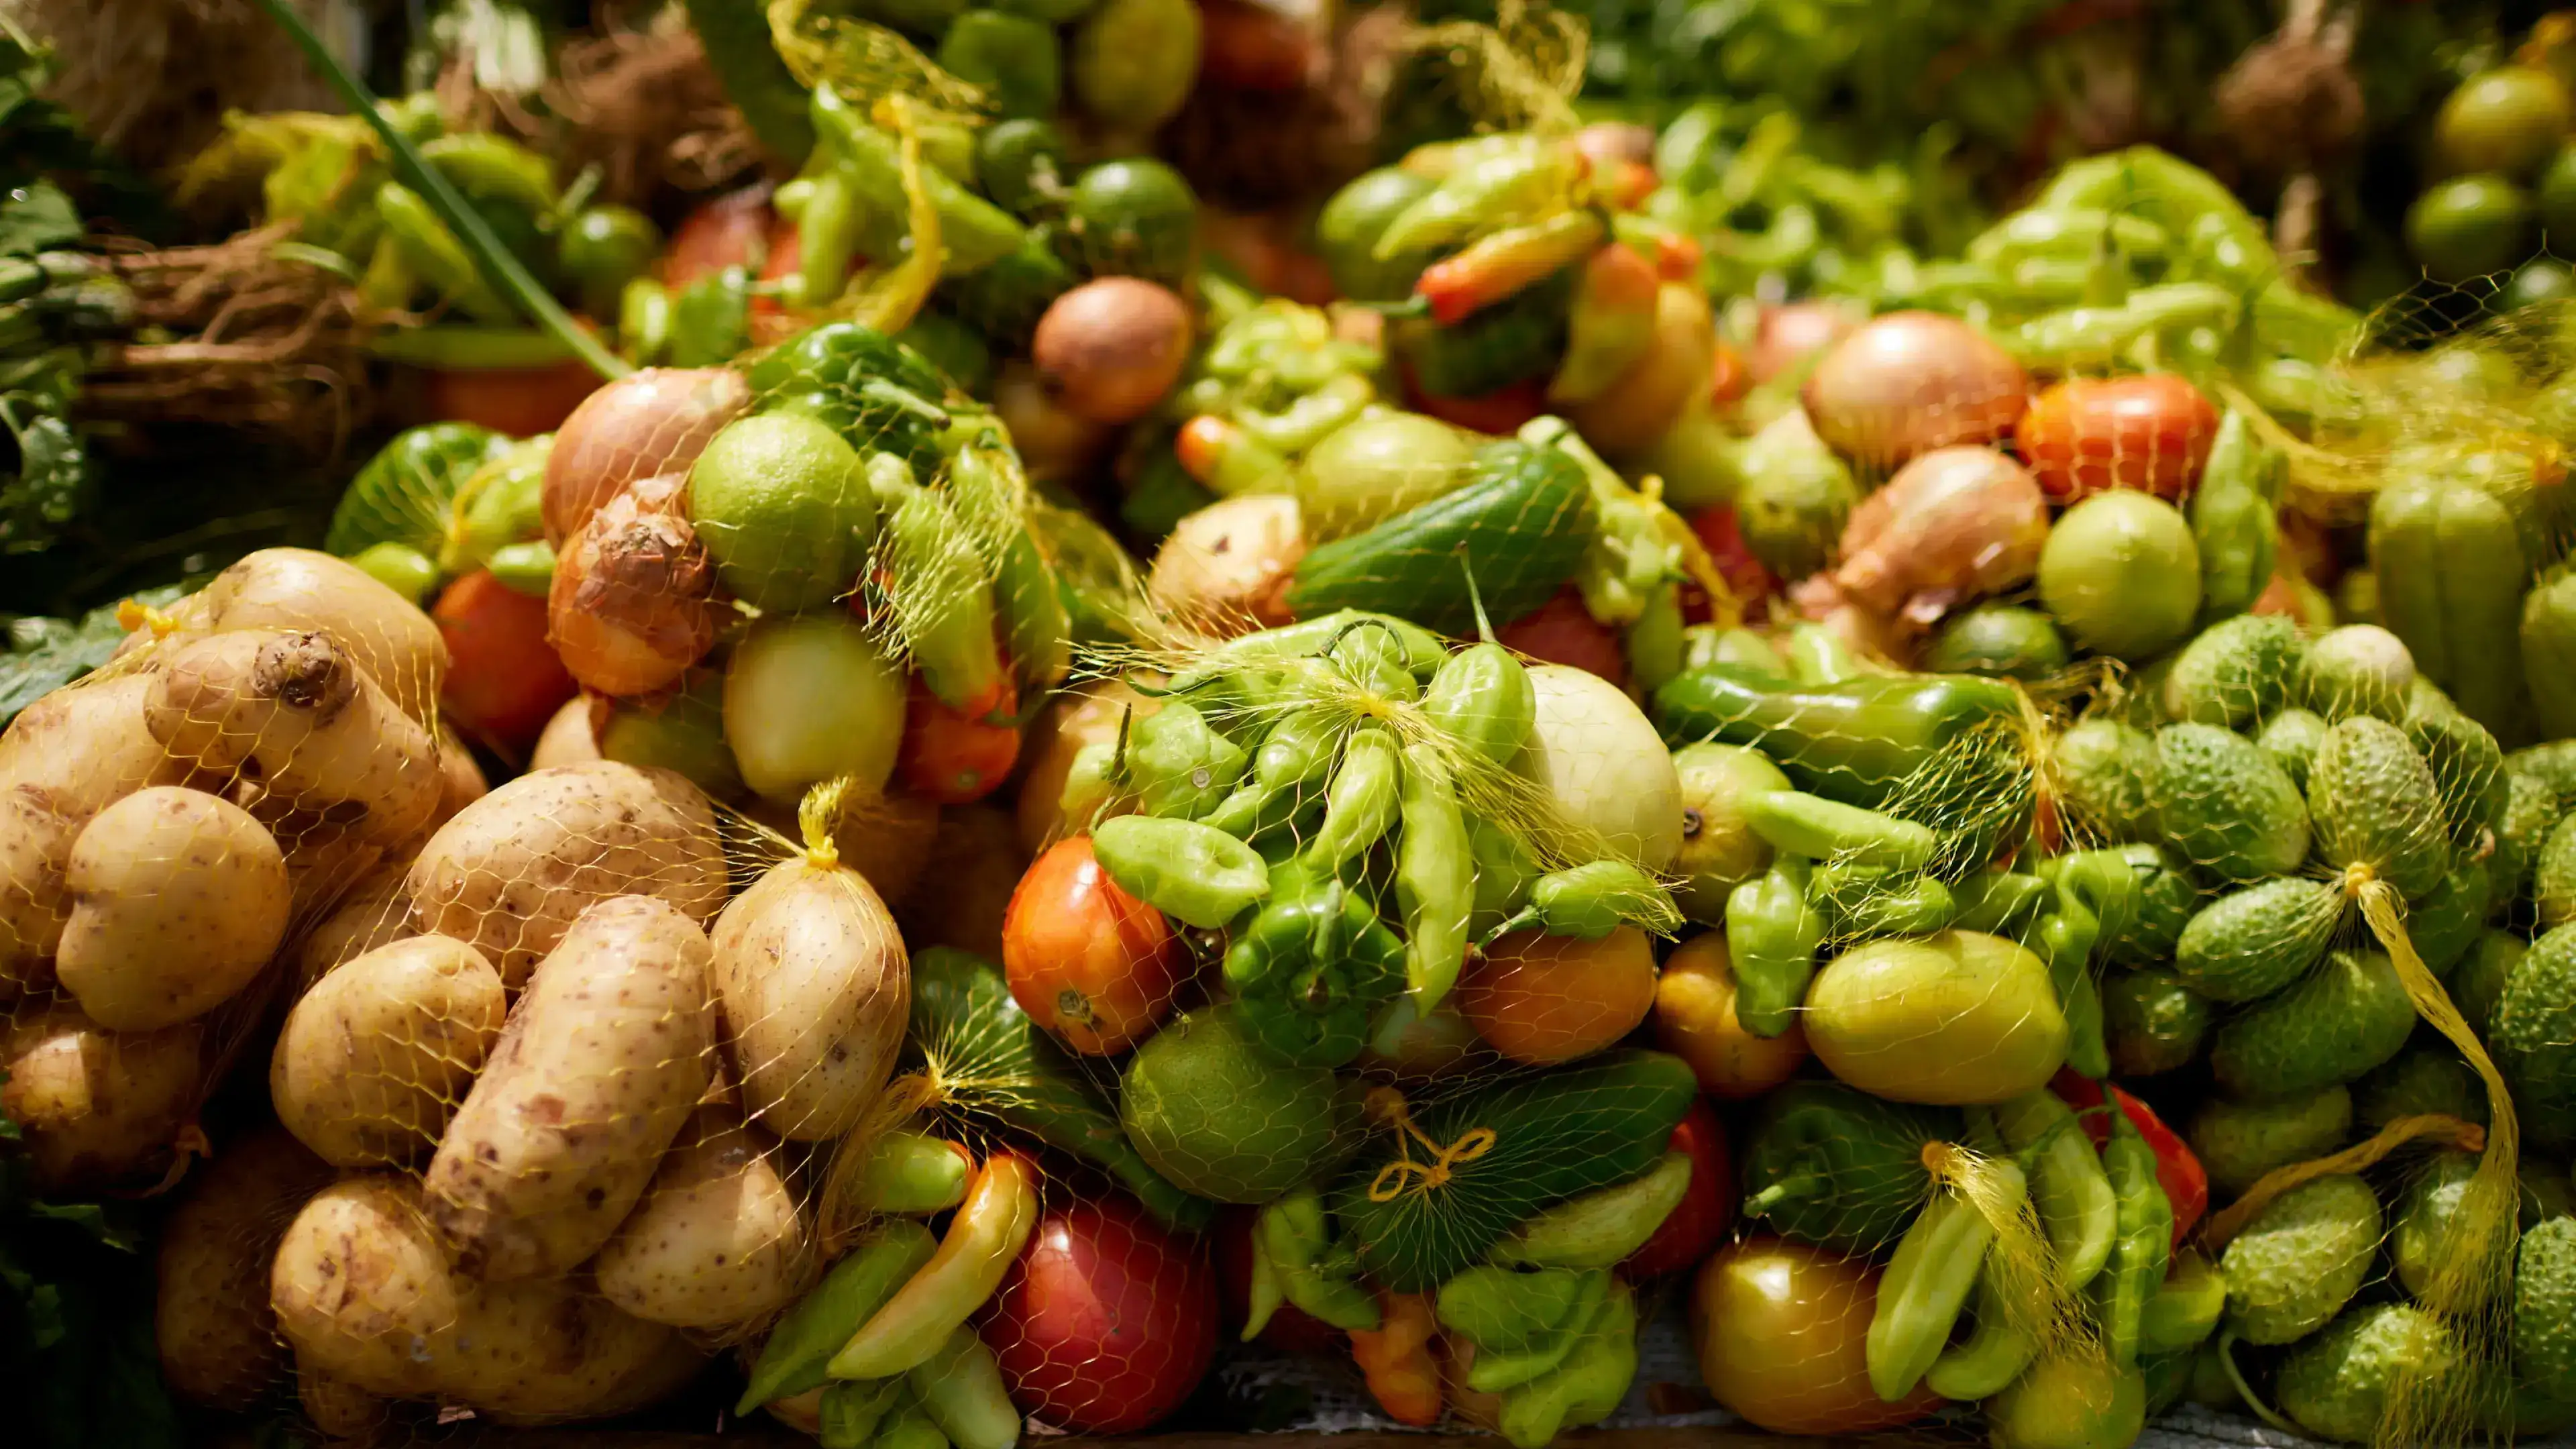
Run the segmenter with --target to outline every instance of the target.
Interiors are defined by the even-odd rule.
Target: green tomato
[[[1339,292],[1355,301],[1396,301],[1409,294],[1416,279],[1433,258],[1432,251],[1407,252],[1381,262],[1372,255],[1372,248],[1394,216],[1433,188],[1432,181],[1397,167],[1383,167],[1360,176],[1337,190],[1318,215],[1315,225],[1317,246]]]
[[[2515,270],[2491,301],[2490,306],[2499,311],[2511,311],[2560,300],[2576,288],[2576,271],[2554,257],[2540,256],[2526,262]],[[2568,232],[2567,237],[2576,238],[2576,232]]]
[[[1323,541],[1361,532],[1390,517],[1449,492],[1466,477],[1475,446],[1460,430],[1418,413],[1389,411],[1360,417],[1316,443],[1297,470],[1296,487],[1302,519],[1310,541]]]
[[[1058,103],[1062,81],[1061,60],[1053,30],[1042,21],[993,9],[973,9],[955,19],[937,52],[940,65],[958,77],[985,89],[1005,117],[1030,118],[1052,113]]]
[[[974,160],[976,182],[995,203],[1024,218],[1043,204],[1062,196],[1069,168],[1065,159],[1068,148],[1060,132],[1049,122],[1032,119],[1005,120],[983,130],[977,138]]]
[[[585,208],[563,229],[558,240],[558,267],[566,281],[576,289],[582,309],[595,320],[615,318],[623,291],[630,280],[645,275],[661,252],[663,239],[657,227],[641,213],[623,206],[601,205]]]
[[[2040,558],[2038,580],[2042,602],[2082,647],[2132,661],[2147,659],[2182,641],[2189,633],[2200,602],[2199,558],[2189,525],[2179,509],[2145,492],[2118,490],[2096,494],[2066,511],[2054,524]]]
[[[1158,160],[1142,158],[1106,162],[1085,170],[1073,185],[1067,206],[1066,231],[1080,265],[1095,275],[1132,275],[1158,280],[1177,280],[1186,269],[1196,237],[1198,211],[1196,195],[1176,171]]]
[[[2529,195],[2502,175],[2482,173],[2441,182],[2419,195],[2407,212],[2403,228],[2410,253],[2435,281],[2457,283],[2510,267],[2527,255],[2533,207]]]
[[[2451,173],[2494,172],[2525,178],[2537,172],[2565,142],[2572,118],[2567,90],[2550,73],[2524,66],[2504,66],[2470,77],[2449,95],[2435,117],[2433,131],[2434,154]]]

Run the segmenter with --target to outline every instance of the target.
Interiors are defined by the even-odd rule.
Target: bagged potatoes
[[[270,547],[245,556],[167,612],[175,627],[163,642],[237,630],[325,631],[352,657],[406,715],[419,722],[431,719],[448,663],[446,644],[431,619],[410,601],[347,561],[315,550]],[[155,630],[137,630],[118,651],[122,656],[155,639]]]
[[[270,1270],[278,1242],[304,1200],[330,1182],[330,1169],[283,1131],[270,1129],[228,1145],[186,1180],[182,1196],[162,1227],[157,1262],[155,1340],[164,1381],[176,1396],[202,1406],[237,1413],[251,1408],[271,1389],[286,1364],[269,1303]]]
[[[426,1397],[441,1388],[439,1371],[451,1356],[461,1307],[474,1286],[453,1278],[423,1210],[419,1186],[404,1177],[384,1174],[346,1177],[307,1200],[280,1240],[268,1285],[278,1331],[292,1347],[301,1368],[374,1395],[393,1398]]]
[[[475,946],[501,973],[505,986],[517,991],[581,913],[596,902],[622,895],[647,895],[666,901],[695,924],[710,920],[725,901],[726,875],[713,809],[701,791],[672,771],[599,761],[534,772],[504,784],[462,810],[432,836],[410,868],[407,884],[413,930],[461,939]]]
[[[462,1321],[439,1368],[439,1393],[507,1426],[618,1415],[648,1405],[686,1383],[706,1361],[675,1329],[639,1320],[563,1278],[479,1285],[467,1300]]]
[[[793,1301],[813,1274],[815,1259],[793,1185],[782,1175],[774,1144],[743,1124],[739,1113],[728,1106],[701,1107],[661,1163],[645,1195],[592,1264],[597,1288],[609,1302],[639,1319],[686,1328],[719,1330],[760,1321]]]
[[[728,1051],[748,1119],[791,1141],[826,1141],[854,1129],[889,1078],[909,1011],[909,960],[894,920],[865,877],[846,866],[802,856],[774,866],[723,911],[715,923],[713,980]]]
[[[715,1034],[708,980],[710,950],[706,936],[688,916],[656,897],[628,894],[587,908],[533,973],[481,1075],[450,1122],[423,1179],[429,1215],[452,1263],[466,1276],[491,1282],[558,1275],[575,1267],[605,1244],[641,1196],[663,1155],[713,1080]]]
[[[8,1021],[0,1034],[0,1110],[18,1124],[36,1188],[45,1192],[81,1189],[158,1172],[193,1115],[202,1081],[202,1023],[194,1021],[148,1033],[110,1033],[67,1002]]]
[[[281,1123],[323,1160],[340,1167],[403,1165],[432,1151],[500,1034],[506,1011],[499,973],[470,945],[442,936],[422,936],[379,947],[329,972],[294,1004],[270,1060],[270,1094]]]
[[[133,793],[98,813],[75,839],[64,877],[71,910],[58,946],[56,975],[93,1021],[117,1031],[152,1031],[196,1018],[234,996],[255,978],[281,943],[289,921],[291,892],[284,860],[273,837],[247,812],[213,795],[176,786],[155,786]]]
[[[406,885],[409,861],[380,864],[341,893],[326,916],[301,933],[294,946],[298,995],[334,968],[374,949],[415,935],[409,924]]]

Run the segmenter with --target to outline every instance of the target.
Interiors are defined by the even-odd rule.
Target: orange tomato
[[[557,429],[583,401],[602,385],[603,379],[575,358],[541,367],[479,370],[437,369],[425,370],[423,400],[429,420],[452,420],[476,424],[513,437],[529,437]]]
[[[908,791],[943,804],[964,804],[983,799],[999,786],[1015,765],[1022,739],[1016,726],[988,723],[989,709],[970,713],[950,707],[931,693],[917,674],[911,680],[897,762],[897,775]],[[1006,715],[1012,709],[1006,698],[1001,709]]]
[[[1033,1019],[1078,1053],[1106,1056],[1122,1051],[1153,1032],[1171,1012],[1185,976],[1186,950],[1164,915],[1120,889],[1097,862],[1087,835],[1062,840],[1037,858],[1014,891],[1003,922],[1003,961],[1012,994]]]
[[[1458,1008],[1484,1039],[1506,1057],[1525,1064],[1546,1065],[1568,1061],[1605,1048],[1634,1030],[1652,1007],[1657,983],[1651,947],[1641,930],[1624,925],[1597,942],[1530,930],[1507,934],[1469,964],[1457,987]]]
[[[431,612],[447,648],[450,662],[441,697],[449,719],[464,733],[481,738],[514,759],[523,758],[553,715],[578,693],[578,687],[547,639],[548,601],[511,590],[486,569],[464,576],[444,589]]]
[[[1756,1238],[1723,1247],[1704,1264],[1694,1283],[1690,1307],[1692,1330],[1705,1383],[1721,1405],[1763,1429],[1786,1434],[1853,1434],[1897,1427],[1924,1417],[1942,1402],[1924,1386],[1893,1405],[1880,1399],[1869,1384],[1865,1338],[1874,1310],[1880,1272],[1868,1259],[1775,1238]]]
[[[2016,424],[2015,445],[2043,490],[2054,502],[2065,503],[2114,488],[2143,490],[2178,502],[2196,485],[2220,423],[2216,408],[2187,380],[2167,373],[2124,377],[2066,379],[2047,388],[2034,399]]]
[[[1736,1017],[1737,987],[1722,932],[1708,931],[1684,943],[1667,960],[1655,991],[1654,1032],[1658,1046],[1689,1063],[1707,1095],[1726,1101],[1750,1100],[1789,1079],[1810,1054],[1802,1028],[1794,1023],[1778,1037],[1764,1038],[1745,1029]]]

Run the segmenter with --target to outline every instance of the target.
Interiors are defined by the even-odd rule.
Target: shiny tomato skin
[[[1896,1428],[1926,1416],[1943,1402],[1924,1386],[1894,1404],[1879,1399],[1867,1378],[1866,1341],[1881,1273],[1870,1259],[1773,1237],[1756,1237],[1722,1247],[1703,1264],[1693,1282],[1689,1318],[1704,1381],[1719,1404],[1761,1428],[1780,1434],[1849,1435]]]
[[[1214,1357],[1220,1308],[1216,1276],[1202,1245],[1167,1232],[1124,1196],[1048,1207],[988,1308],[979,1332],[996,1355],[1015,1404],[1046,1424],[1079,1433],[1120,1434],[1141,1430],[1168,1415],[1191,1395]]]
[[[442,701],[449,718],[466,734],[481,738],[514,758],[522,758],[553,715],[578,692],[578,686],[547,640],[548,601],[509,589],[488,571],[477,571],[452,582],[435,602],[431,613],[448,650],[450,665],[442,686]]]
[[[675,289],[730,266],[754,266],[778,229],[778,220],[770,202],[770,188],[763,183],[708,200],[691,211],[672,234],[659,264],[660,281]]]
[[[1228,1342],[1237,1339],[1249,1314],[1254,1252],[1252,1234],[1257,1209],[1241,1206],[1221,1208],[1213,1234],[1222,1308],[1221,1328]],[[1258,1338],[1263,1343],[1280,1350],[1311,1356],[1336,1357],[1348,1349],[1343,1333],[1292,1304],[1282,1301]]]
[[[2041,391],[2016,425],[2015,446],[2050,500],[2062,504],[2115,488],[2143,490],[2170,501],[2181,501],[2197,483],[2220,421],[2216,409],[2191,382],[2169,373],[2125,377],[2067,379]]]
[[[1768,614],[1768,601],[1779,585],[1744,541],[1736,509],[1730,504],[1717,504],[1689,515],[1689,524],[1725,584],[1733,594],[1747,622],[1758,622]],[[1706,622],[1710,616],[1705,597],[1695,587],[1686,589],[1686,622]],[[1696,618],[1688,600],[1697,599]]]
[[[1623,1276],[1633,1281],[1689,1268],[1713,1251],[1725,1235],[1733,1217],[1732,1166],[1725,1129],[1706,1097],[1696,1098],[1671,1136],[1667,1150],[1686,1153],[1691,1159],[1691,1178],[1684,1196],[1648,1241],[1620,1265]]]
[[[1003,922],[1004,966],[1012,994],[1031,1018],[1076,1052],[1111,1056],[1146,1038],[1171,1014],[1184,974],[1187,951],[1165,916],[1119,888],[1097,861],[1088,836],[1060,840],[1034,861],[1014,891]]]
[[[1584,669],[1624,688],[1629,670],[1620,637],[1590,617],[1578,592],[1568,587],[1534,611],[1495,629],[1497,641],[1538,661]]]
[[[897,773],[907,791],[942,804],[968,804],[990,795],[1011,772],[1019,753],[1022,737],[1017,727],[989,722],[985,716],[952,708],[931,693],[918,674],[911,679],[897,763]]]

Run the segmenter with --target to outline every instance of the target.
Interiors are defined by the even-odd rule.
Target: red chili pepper
[[[2123,1113],[2155,1152],[2159,1181],[2173,1213],[2173,1242],[2178,1246],[2196,1226],[2208,1207],[2209,1193],[2206,1172],[2186,1143],[2143,1101],[2115,1085],[2109,1089]],[[2051,1084],[2057,1095],[2082,1112],[2103,1105],[2103,1086],[2070,1070],[2062,1070]],[[2098,1113],[2080,1118],[2097,1148],[2108,1142],[2110,1125]]]
[[[1620,1265],[1623,1277],[1635,1281],[1692,1267],[1714,1250],[1732,1220],[1731,1164],[1723,1126],[1705,1097],[1695,1100],[1669,1139],[1668,1150],[1687,1153],[1692,1163],[1690,1182],[1682,1199],[1642,1247]]]
[[[1427,301],[1433,320],[1451,326],[1484,307],[1504,299],[1578,261],[1601,241],[1605,228],[1597,213],[1586,210],[1562,212],[1547,219],[1498,231],[1429,266],[1416,281],[1414,292]]]

